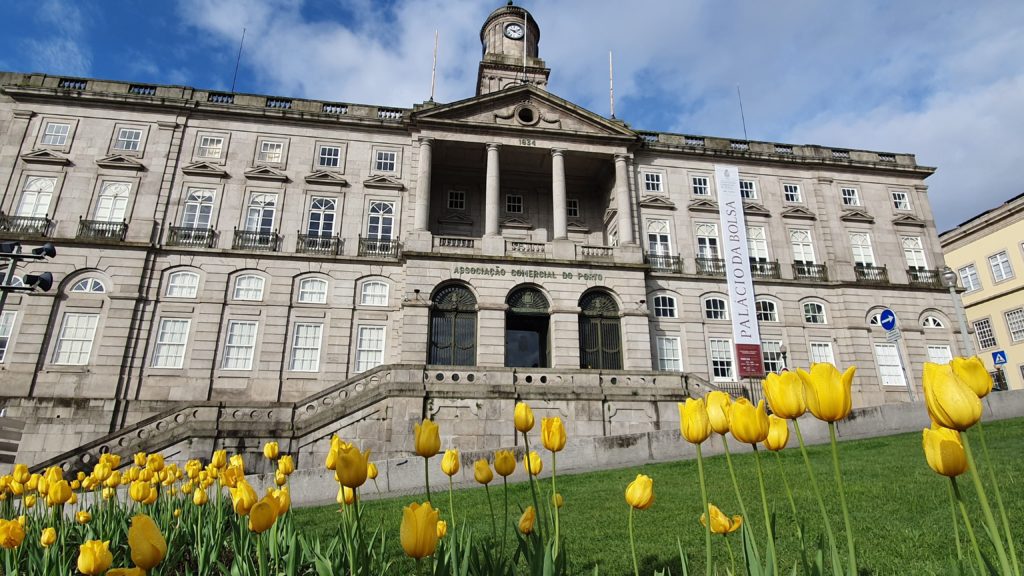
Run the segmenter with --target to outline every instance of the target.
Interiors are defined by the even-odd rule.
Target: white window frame
[[[291,348],[289,362],[289,370],[296,372],[319,372],[323,331],[323,324],[314,322],[296,322],[293,327]],[[313,330],[310,334],[302,333],[306,330]]]
[[[746,180],[740,179],[740,195],[742,199],[754,200],[758,199],[756,182],[753,180]]]
[[[866,232],[850,232],[849,235],[853,259],[855,266],[862,266],[875,267],[875,260],[872,247],[870,234]]]
[[[664,175],[658,172],[645,171],[641,173],[643,181],[644,193],[658,195],[664,194]]]
[[[94,277],[85,277],[75,282],[68,291],[70,292],[84,294],[103,294],[107,292],[106,287],[102,281]]]
[[[25,179],[16,213],[17,216],[43,218],[48,217],[50,205],[56,190],[57,177],[30,176]]]
[[[186,228],[209,229],[213,220],[214,203],[216,196],[216,190],[211,188],[188,187],[185,196],[185,201],[182,212],[181,226]]]
[[[1009,259],[1007,250],[1004,250],[988,256],[988,260],[994,284],[998,283],[1011,279],[1015,277],[1013,269]]]
[[[239,301],[249,301],[258,302],[263,300],[266,281],[264,277],[256,274],[241,274],[235,278],[233,286],[232,296],[232,300]]]
[[[801,203],[803,202],[801,190],[799,184],[791,184],[783,184],[784,200],[787,203]]]
[[[794,263],[803,264],[816,264],[813,235],[810,229],[789,229],[790,243],[794,259]]]
[[[861,203],[858,189],[853,187],[841,187],[840,191],[842,204],[843,206],[860,207]]]
[[[398,152],[395,150],[384,150],[378,149],[374,151],[374,172],[391,174],[398,172]]]
[[[900,236],[901,245],[908,268],[914,270],[924,270],[928,269],[927,259],[925,254],[924,247],[923,238],[919,236]]]
[[[890,195],[894,210],[901,211],[912,211],[912,206],[910,200],[910,195],[909,191],[903,190],[891,190]]]
[[[647,223],[648,248],[649,254],[657,256],[671,256],[674,252],[672,243],[670,226],[668,220],[649,220]]]
[[[973,321],[973,325],[979,348],[982,350],[994,348],[998,347],[998,342],[996,338],[989,318],[984,318]]]
[[[755,311],[756,317],[759,322],[769,322],[776,323],[780,322],[777,302],[763,298],[755,300]]]
[[[284,162],[285,144],[284,140],[268,139],[260,139],[258,143],[258,147],[256,159],[256,164],[281,164]]]
[[[317,167],[327,169],[342,169],[341,163],[343,155],[341,146],[334,144],[320,144],[317,148]],[[330,151],[334,152],[333,156]]]
[[[728,300],[720,296],[707,296],[702,301],[702,307],[703,315],[705,320],[729,320]],[[721,306],[717,305],[711,308],[710,302],[721,302]]]
[[[357,340],[355,366],[355,373],[361,373],[384,364],[384,353],[386,341],[386,325],[358,325],[357,330]],[[376,337],[370,335],[377,332]],[[376,343],[378,347],[370,347]]]
[[[730,382],[735,381],[735,365],[733,345],[731,339],[724,339],[712,338],[708,340],[708,356],[709,374],[714,382]]]
[[[719,244],[718,225],[713,223],[696,223],[695,228],[695,232],[697,248],[697,258],[710,259],[721,259],[721,253]]]
[[[276,218],[278,195],[273,193],[253,192],[250,195],[245,214],[245,231],[268,235],[273,234]],[[267,218],[269,213],[269,223]]]
[[[99,314],[91,313],[65,312],[63,317],[59,334],[55,345],[52,363],[56,365],[88,365],[89,363],[99,320]],[[78,325],[83,321],[85,325]]]
[[[196,157],[200,159],[213,160],[218,160],[222,159],[226,142],[226,137],[222,135],[208,134],[200,134],[197,148]],[[211,154],[212,151],[216,151],[216,155]]]
[[[778,340],[762,340],[761,344],[762,348],[762,358],[764,369],[766,373],[772,372],[779,373],[786,368],[785,362],[781,351],[782,341]]]
[[[129,152],[140,152],[142,147],[143,133],[142,128],[126,127],[118,127],[114,145],[114,150]]]
[[[769,261],[769,254],[766,229],[762,226],[747,226],[748,256],[752,262],[756,262],[765,263]]]
[[[693,195],[706,197],[711,196],[710,179],[708,176],[691,176],[691,190]]]
[[[958,269],[958,274],[962,285],[967,293],[975,291],[981,288],[980,278],[975,263],[970,263]]]
[[[1018,308],[1004,312],[1004,318],[1007,325],[1007,329],[1011,339],[1014,343],[1024,341],[1024,308]]]
[[[900,355],[898,351],[897,344],[876,342],[874,344],[876,363],[880,383],[884,386],[902,387],[906,387],[907,383],[904,374],[902,362]]]
[[[368,280],[362,283],[360,290],[360,305],[367,306],[388,306],[390,285],[386,282],[378,280]]]
[[[662,318],[678,318],[678,313],[677,302],[675,297],[668,295],[658,295],[653,298],[653,308],[655,317]]]
[[[71,135],[72,127],[71,122],[49,121],[46,122],[40,142],[41,146],[46,146],[61,147],[66,146]],[[63,127],[63,131],[56,127]]]
[[[825,363],[836,364],[834,352],[831,341],[811,341],[808,343],[809,363],[812,365],[816,363]]]
[[[17,311],[6,310],[0,314],[0,363],[5,362],[14,330],[14,326],[16,321]]]
[[[302,278],[299,282],[297,297],[297,302],[307,304],[325,304],[327,301],[328,281],[322,278],[315,278]]]
[[[377,241],[389,241],[396,237],[395,223],[395,214],[396,204],[392,201],[371,200],[369,204],[367,224],[367,239]]]
[[[152,360],[152,368],[181,369],[183,365],[190,332],[191,320],[184,318],[161,318],[158,327]],[[184,331],[180,330],[181,326],[184,326]]]
[[[659,371],[681,372],[683,369],[681,350],[681,339],[677,336],[657,336],[656,341],[656,346]]]
[[[311,198],[309,211],[307,217],[307,225],[306,230],[308,239],[328,239],[333,237],[336,231],[336,224],[338,199],[336,198],[321,196],[315,196]]]
[[[96,202],[93,217],[97,221],[113,223],[123,222],[127,220],[128,204],[132,189],[132,183],[124,181],[103,181]]]
[[[571,198],[566,200],[566,214],[567,218],[580,218],[580,208],[579,199]]]
[[[227,371],[243,371],[252,370],[256,345],[258,338],[259,322],[246,320],[229,320],[226,327],[224,348],[221,369]],[[241,332],[244,330],[249,333]]]
[[[950,345],[935,345],[929,344],[927,347],[927,357],[929,362],[940,364],[947,364],[951,361],[953,357]]]
[[[802,304],[803,317],[806,324],[822,325],[827,324],[827,317],[826,308],[824,304],[820,302],[813,301],[811,302],[806,302]],[[820,317],[820,321],[816,321],[818,317]],[[817,307],[817,310],[816,310],[812,307]]]
[[[197,297],[199,281],[199,274],[191,271],[179,271],[171,273],[168,277],[168,282],[164,297],[171,298],[176,298],[193,299]]]

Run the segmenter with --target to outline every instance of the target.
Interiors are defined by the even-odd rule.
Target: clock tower
[[[538,55],[538,47],[540,36],[539,27],[530,13],[522,7],[516,6],[509,0],[508,4],[499,8],[490,14],[481,29],[480,36],[483,53],[478,72],[477,95],[485,94],[509,87],[527,83],[546,89],[550,71]]]

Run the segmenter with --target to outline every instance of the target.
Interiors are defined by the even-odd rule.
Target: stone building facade
[[[58,258],[21,271],[51,270],[58,282],[51,292],[10,297],[1,324],[3,394],[8,413],[35,423],[24,457],[38,461],[151,417],[210,402],[297,407],[365,374],[411,372],[414,399],[442,389],[453,404],[489,394],[484,383],[520,385],[544,396],[543,382],[561,383],[563,414],[593,413],[591,434],[655,429],[674,407],[655,382],[683,381],[743,392],[734,357],[714,167],[726,163],[739,169],[766,370],[826,361],[859,367],[854,404],[864,406],[907,400],[927,359],[958,353],[950,298],[938,283],[942,257],[924,181],[934,170],[903,154],[642,131],[579,107],[547,91],[548,67],[539,57],[540,27],[521,7],[503,6],[490,15],[480,32],[484,48],[476,94],[461,101],[397,108],[20,73],[0,75],[0,237],[32,246],[51,240]],[[608,408],[606,389],[596,408],[576,406],[574,378],[599,387],[644,381],[622,393],[635,405]],[[876,316],[884,306],[897,311],[904,339],[888,344]],[[504,395],[489,417],[506,417],[517,391]],[[435,410],[415,399],[407,411]]]

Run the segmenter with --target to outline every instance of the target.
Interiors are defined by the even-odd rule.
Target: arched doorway
[[[549,301],[539,289],[532,287],[524,287],[511,292],[507,299],[508,308],[506,313],[505,334],[505,366],[510,367],[549,367]]]
[[[430,314],[430,342],[428,364],[467,366],[476,365],[476,348],[477,302],[471,291],[463,285],[451,284],[439,288],[432,297],[432,306]]]
[[[584,294],[580,301],[579,329],[580,347],[580,367],[588,369],[622,369],[622,353],[619,311],[617,304],[610,294],[602,291],[593,291]]]

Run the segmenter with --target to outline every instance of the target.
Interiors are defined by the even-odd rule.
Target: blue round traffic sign
[[[890,331],[896,328],[896,317],[894,313],[891,309],[885,308],[880,314],[880,321],[881,325],[885,330]]]

